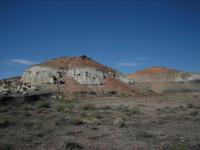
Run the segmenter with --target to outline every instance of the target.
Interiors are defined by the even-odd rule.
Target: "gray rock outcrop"
[[[67,75],[67,77],[71,77],[75,79],[78,83],[82,84],[91,85],[97,85],[102,84],[104,79],[108,77],[113,77],[127,83],[129,82],[127,78],[125,76],[118,72],[114,73],[110,72],[103,72],[92,67],[76,68],[74,68],[66,70],[61,70],[53,68],[40,66],[35,66],[30,68],[25,71],[22,77],[22,82],[26,83],[39,84],[51,84],[55,83],[64,82],[64,79]]]

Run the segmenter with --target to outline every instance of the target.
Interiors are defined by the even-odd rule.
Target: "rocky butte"
[[[32,66],[30,68],[26,69],[22,76],[19,80],[15,81],[12,86],[9,85],[10,81],[4,81],[3,86],[0,91],[2,94],[7,95],[10,93],[16,94],[14,93],[22,94],[26,95],[34,93],[46,93],[59,92],[64,94],[67,96],[75,95],[78,96],[95,96],[118,95],[125,94],[130,95],[135,92],[133,86],[129,85],[129,81],[126,76],[119,72],[113,69],[99,63],[84,55],[78,57],[65,57],[57,58],[47,61],[43,63]],[[16,90],[13,90],[13,85]]]

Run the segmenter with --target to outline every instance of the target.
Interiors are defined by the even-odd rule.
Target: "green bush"
[[[142,113],[141,112],[139,108],[140,107],[134,106],[135,107],[131,107],[128,105],[121,105],[116,109],[118,110],[125,113],[125,114],[129,116],[134,115]]]
[[[11,145],[9,144],[0,144],[0,150],[11,150]]]
[[[138,114],[142,112],[140,110],[139,107],[135,107],[137,106],[133,107],[130,109],[130,112],[133,114]]]
[[[170,144],[172,145],[168,145],[163,149],[166,150],[187,150],[188,149],[185,145],[181,144]]]
[[[93,104],[84,104],[80,106],[80,109],[85,111],[90,110],[96,110],[96,106]]]
[[[193,103],[189,103],[187,104],[188,108],[193,108],[194,106],[194,104]]]
[[[74,125],[79,125],[84,124],[84,121],[79,117],[73,117],[75,118],[71,118],[70,123]]]
[[[188,113],[190,114],[188,115],[192,116],[196,116],[198,113],[198,111],[192,111]]]
[[[63,105],[58,105],[56,108],[57,111],[62,112],[63,112],[66,107]]]
[[[9,126],[10,122],[11,122],[9,118],[7,117],[0,117],[0,128],[3,128]]]
[[[157,108],[157,112],[158,111],[162,113],[176,113],[176,109],[168,106],[161,108]]]
[[[24,126],[37,130],[45,128],[44,127],[44,123],[42,121],[38,120],[30,120],[25,122],[24,121]]]
[[[32,110],[32,106],[29,104],[23,104],[20,108],[20,110],[24,111],[28,110]]]
[[[122,104],[118,107],[117,106],[117,110],[124,112],[129,112],[130,107],[128,106],[130,105],[126,105]]]
[[[104,110],[108,110],[112,109],[109,105],[106,105],[98,107],[99,109]]]
[[[37,107],[40,108],[49,108],[50,104],[48,101],[44,101],[40,100],[42,101],[38,101],[36,104]]]
[[[3,113],[7,112],[9,109],[8,107],[4,106],[3,105],[0,109],[0,112]]]

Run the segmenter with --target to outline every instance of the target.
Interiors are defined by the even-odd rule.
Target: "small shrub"
[[[129,112],[129,105],[127,105],[121,104],[118,108],[117,106],[117,110],[124,112]]]
[[[9,126],[10,122],[9,118],[5,117],[1,117],[0,120],[0,128],[4,128]]]
[[[41,101],[43,100],[39,101],[36,103],[36,106],[39,108],[49,108],[50,103],[47,101]]]
[[[0,108],[0,112],[3,113],[7,112],[9,109],[8,107],[4,106]]]
[[[11,145],[9,144],[0,144],[0,150],[11,150]]]
[[[96,92],[92,91],[90,91],[89,94],[94,96],[95,94],[96,96]]]
[[[60,105],[56,107],[56,110],[60,112],[63,112],[65,108],[65,106],[64,105]]]
[[[139,131],[136,135],[137,138],[141,138],[145,139],[148,138],[152,138],[153,136],[153,135],[145,131]]]
[[[182,105],[180,105],[179,108],[182,109],[185,107]]]
[[[193,108],[194,106],[194,104],[193,103],[189,103],[187,104],[188,108]]]
[[[185,146],[187,145],[179,144],[170,144],[172,145],[168,145],[163,149],[166,150],[186,150],[189,149]]]
[[[116,109],[119,110],[129,116],[134,115],[142,113],[141,112],[139,108],[140,107],[135,106],[133,107],[129,107],[129,105],[121,105]]]
[[[107,96],[113,96],[117,95],[117,91],[108,91],[107,94]]]
[[[136,106],[130,109],[131,114],[138,114],[142,112],[140,110],[139,107],[136,107]]]
[[[20,110],[24,111],[28,110],[32,110],[32,106],[29,104],[23,104],[20,108]]]
[[[44,123],[42,121],[38,120],[29,120],[31,121],[26,121],[24,124],[24,126],[34,128],[32,129],[38,130],[44,128]]]
[[[69,99],[71,100],[65,99],[59,99],[60,105],[66,106],[65,107],[70,109],[74,108],[75,103],[79,102],[77,100],[73,100]]]
[[[198,113],[198,111],[192,111],[188,113],[190,114],[188,115],[192,116],[196,116]]]
[[[104,110],[108,110],[112,109],[109,105],[105,105],[100,107],[99,108],[99,109]]]
[[[93,104],[84,104],[80,106],[80,109],[85,111],[90,110],[95,110],[96,108],[97,107]]]
[[[70,123],[74,125],[80,125],[84,124],[83,120],[81,118],[75,117],[76,118],[71,118]]]
[[[65,145],[65,149],[68,150],[76,150],[83,149],[83,146],[81,144],[73,142],[66,142]]]
[[[196,109],[200,109],[200,105],[197,105],[193,107]]]
[[[161,108],[156,108],[156,111],[160,112],[161,110]]]
[[[100,120],[94,117],[89,117],[87,118],[83,118],[82,121],[83,123],[88,124],[99,124],[100,122],[98,121]]]
[[[113,124],[114,125],[120,128],[125,127],[126,126],[125,121],[123,118],[119,117],[118,117],[114,119]]]
[[[126,93],[122,93],[120,96],[124,98],[126,98],[130,96],[130,95]]]
[[[158,109],[158,110],[163,113],[176,113],[176,112],[175,108],[172,108],[168,106],[165,107],[161,108]]]

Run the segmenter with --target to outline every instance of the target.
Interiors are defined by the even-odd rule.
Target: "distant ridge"
[[[132,74],[127,75],[128,78],[131,78],[135,76],[146,75],[147,75],[162,74],[174,72],[179,72],[177,70],[168,68],[166,67],[154,66],[156,67],[152,67],[146,68],[143,70],[138,71]]]
[[[198,73],[193,73],[180,71],[173,69],[172,69],[165,67],[149,67],[151,68],[147,68],[128,75],[127,76],[128,79],[135,83],[142,84],[146,87],[155,91],[158,92],[168,91],[172,92],[188,91],[193,92],[200,91],[199,89],[200,87],[199,85],[200,81],[200,74]]]

